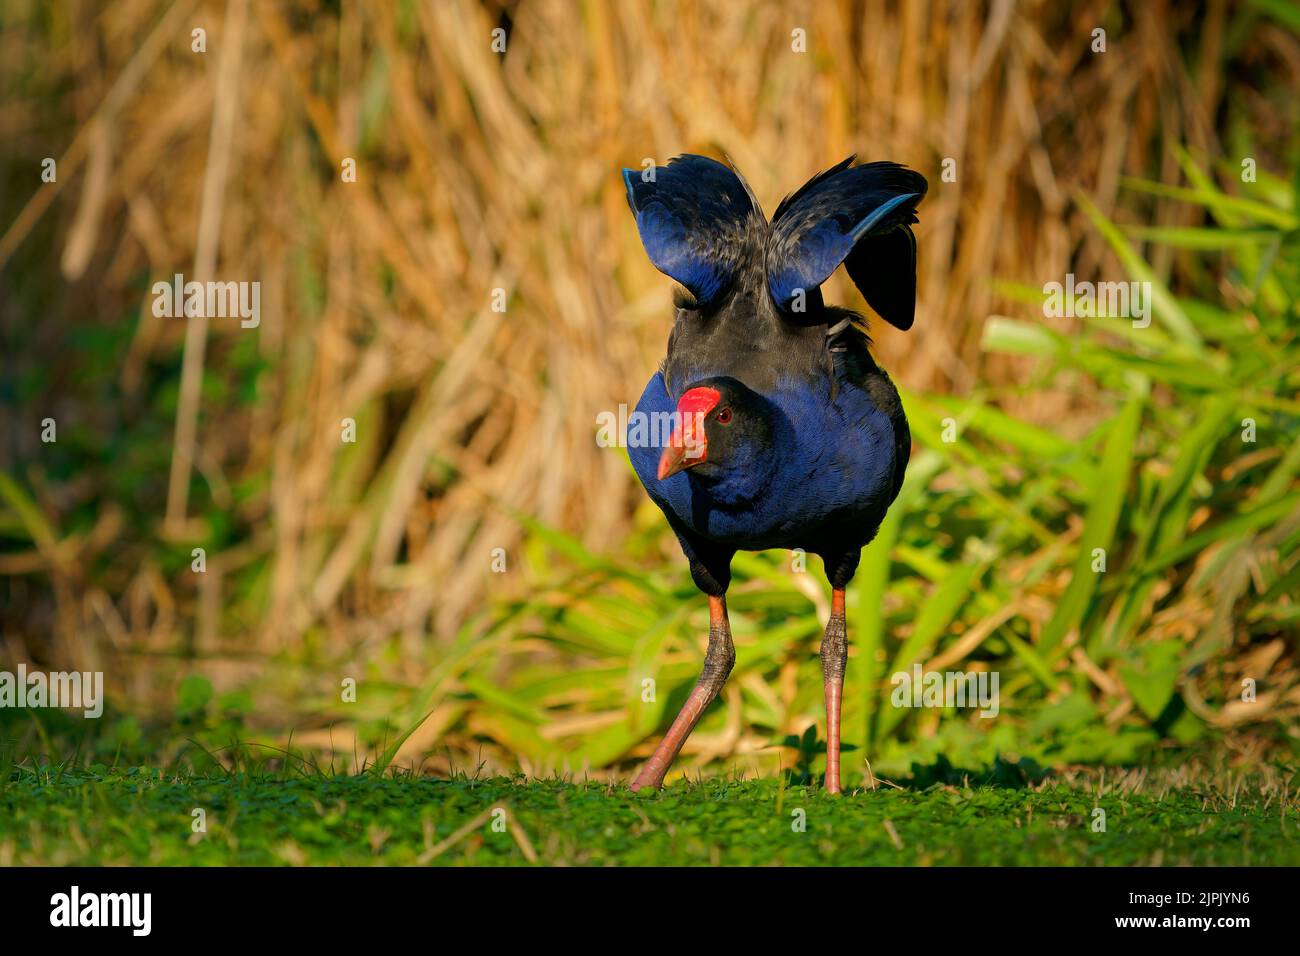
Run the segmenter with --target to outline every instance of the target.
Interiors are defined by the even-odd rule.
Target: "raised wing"
[[[767,229],[761,210],[745,182],[731,168],[704,156],[686,154],[649,171],[623,170],[629,205],[633,212],[644,248],[655,267],[684,286],[705,309],[729,288],[746,256],[761,252]]]
[[[786,311],[796,308],[800,291],[810,297],[842,262],[869,304],[889,323],[905,331],[912,325],[915,305],[916,251],[910,225],[917,221],[915,208],[927,190],[926,180],[918,173],[893,162],[878,162],[852,167],[853,155],[838,165],[817,175],[777,207],[768,244],[767,273],[769,290],[778,307]]]

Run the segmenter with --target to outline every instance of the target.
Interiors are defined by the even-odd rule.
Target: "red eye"
[[[732,410],[728,407],[724,407],[718,414],[716,418],[718,423],[724,425],[729,424],[732,419]]]

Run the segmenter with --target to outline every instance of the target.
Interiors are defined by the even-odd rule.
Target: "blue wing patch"
[[[630,168],[622,170],[629,205],[634,214],[644,248],[655,267],[684,286],[702,306],[707,306],[729,287],[746,255],[761,252],[766,230],[762,213],[747,186],[732,169],[708,157],[686,154],[653,171],[653,180]]]
[[[853,167],[853,156],[815,177],[780,204],[774,217],[767,259],[769,292],[780,308],[789,310],[799,289],[811,294],[847,259],[850,275],[870,304],[890,323],[904,329],[911,326],[915,299],[915,245],[909,225],[916,221],[915,208],[928,186],[922,175],[895,163],[881,162]]]

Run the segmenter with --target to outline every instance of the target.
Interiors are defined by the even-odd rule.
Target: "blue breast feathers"
[[[889,417],[878,409],[864,390],[842,381],[833,400],[828,387],[811,390],[807,381],[779,386],[765,395],[773,410],[773,467],[734,469],[709,486],[686,471],[658,481],[657,468],[662,449],[669,439],[675,400],[668,394],[661,372],[650,379],[629,422],[627,439],[629,458],[648,494],[673,522],[705,538],[745,550],[785,547],[811,547],[831,535],[849,541],[870,539],[890,502],[894,467],[894,433]]]

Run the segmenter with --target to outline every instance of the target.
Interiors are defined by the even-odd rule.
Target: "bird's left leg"
[[[839,765],[841,704],[847,657],[847,636],[845,616],[845,590],[835,586],[832,593],[832,609],[820,650],[823,671],[825,703],[827,715],[827,742],[825,788],[828,793],[841,793]]]
[[[734,665],[735,655],[727,614],[725,594],[709,595],[710,613],[709,642],[701,675],[683,707],[664,738],[632,783],[631,790],[637,791],[647,787],[654,789],[661,786],[671,763],[707,707],[717,696]]]

